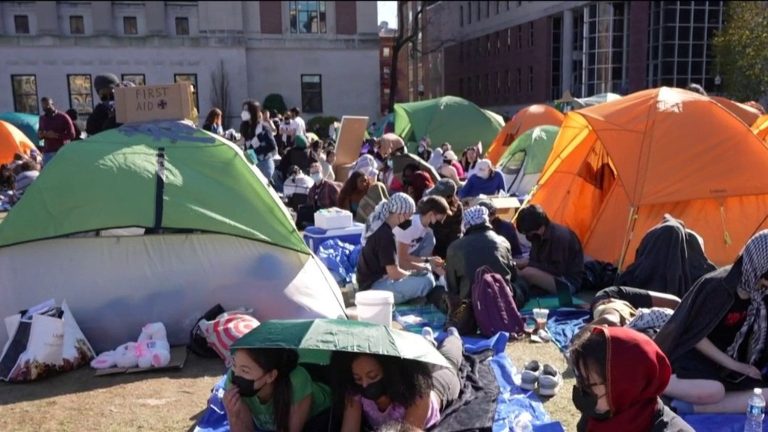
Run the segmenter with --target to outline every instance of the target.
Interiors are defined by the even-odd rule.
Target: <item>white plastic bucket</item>
[[[355,296],[355,303],[357,307],[358,320],[363,321],[391,326],[394,300],[393,293],[388,291],[374,290],[368,290],[357,292]]]

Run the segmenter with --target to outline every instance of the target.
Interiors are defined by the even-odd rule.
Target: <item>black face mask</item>
[[[53,115],[55,111],[53,108],[47,108],[43,110],[46,115]]]
[[[256,380],[250,380],[240,376],[233,373],[231,378],[232,384],[238,387],[239,395],[243,397],[253,397],[263,388],[264,384],[256,389],[255,384]]]
[[[403,230],[406,230],[411,227],[412,223],[413,222],[409,219],[397,225],[397,227]]]
[[[374,382],[370,383],[365,387],[359,386],[358,384],[358,389],[361,396],[369,400],[375,401],[382,397],[382,396],[386,394],[386,386],[383,378],[381,378]]]
[[[531,232],[533,233],[527,233],[525,236],[527,240],[533,244],[541,243],[542,239],[542,235],[536,232]]]
[[[600,421],[608,419],[611,417],[611,412],[607,411],[603,413],[598,413],[595,411],[598,399],[596,395],[584,391],[574,384],[572,392],[572,400],[575,407],[584,415],[593,419]]]

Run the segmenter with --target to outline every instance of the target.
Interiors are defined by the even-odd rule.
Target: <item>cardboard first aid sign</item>
[[[159,120],[172,120],[195,119],[192,85],[188,83],[177,83],[175,84],[150,86],[122,87],[115,89],[115,106],[117,123],[132,123]]]

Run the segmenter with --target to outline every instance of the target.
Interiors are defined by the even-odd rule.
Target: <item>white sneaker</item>
[[[456,327],[450,326],[452,327],[448,327],[447,330],[446,330],[449,335],[452,335],[460,338],[461,337]]]
[[[422,336],[430,342],[433,346],[437,346],[436,340],[435,339],[433,330],[429,327],[424,327],[421,332]]]
[[[562,376],[558,370],[553,366],[549,364],[545,364],[539,378],[539,394],[542,396],[546,396],[550,397],[556,395],[562,383]]]
[[[539,381],[542,369],[538,361],[533,360],[526,364],[523,371],[521,375],[521,381],[520,386],[522,389],[531,391],[535,389]]]

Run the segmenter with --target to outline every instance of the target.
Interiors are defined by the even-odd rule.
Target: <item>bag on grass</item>
[[[60,372],[70,371],[87,364],[95,357],[95,353],[77,324],[66,302],[62,302],[62,306],[56,306],[55,300],[50,300],[30,309],[5,318],[5,324],[9,337],[0,357],[0,379],[11,382],[33,381]]]
[[[202,331],[201,324],[214,320],[221,314],[225,312],[225,309],[219,304],[217,304],[207,311],[196,323],[190,333],[190,341],[188,345],[188,349],[198,356],[206,358],[214,358],[218,357],[218,353],[209,346],[206,334]]]
[[[206,336],[209,346],[224,360],[227,367],[232,367],[232,358],[230,352],[230,348],[233,343],[259,325],[259,321],[255,318],[241,311],[234,311],[221,314],[214,320],[210,321],[202,320],[199,324],[201,332]]]
[[[472,291],[472,303],[474,316],[481,333],[488,338],[501,331],[516,335],[522,333],[524,328],[524,322],[517,308],[512,291],[502,276],[493,272],[489,266],[483,266],[476,271]]]

